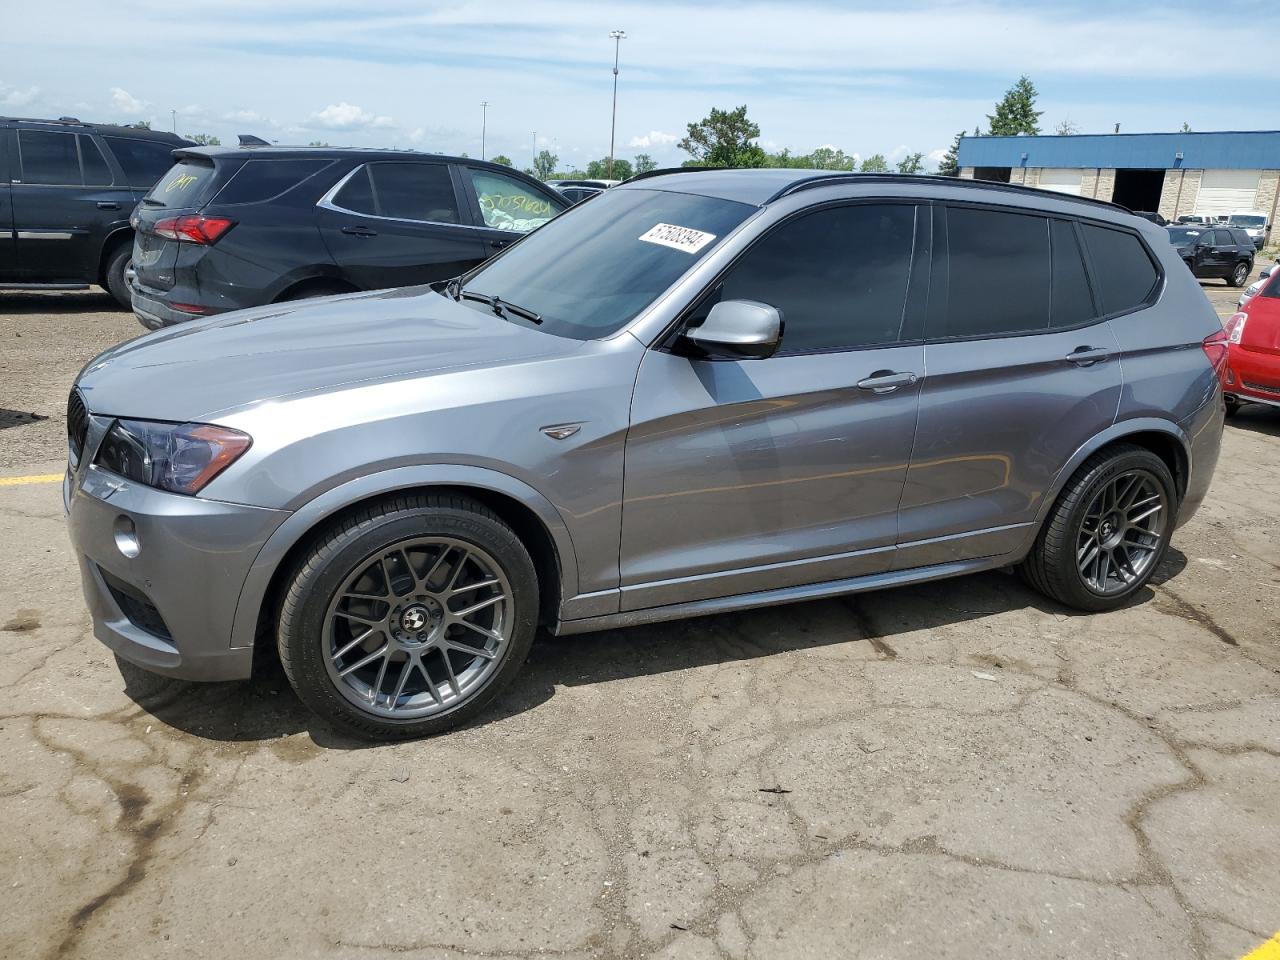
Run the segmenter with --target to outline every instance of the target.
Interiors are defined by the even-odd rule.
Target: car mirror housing
[[[714,305],[701,325],[686,331],[685,338],[707,357],[715,359],[764,359],[773,355],[780,346],[783,330],[783,319],[780,311],[775,307],[761,302],[745,300],[727,300]]]

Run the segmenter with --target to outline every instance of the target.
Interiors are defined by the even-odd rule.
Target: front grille
[[[172,643],[172,637],[166,624],[157,609],[141,591],[116,577],[99,567],[99,571],[113,598],[132,625],[161,640]]]
[[[1280,386],[1274,385],[1261,384],[1256,382],[1242,381],[1242,385],[1246,388],[1261,392],[1280,395]]]
[[[72,390],[68,401],[66,421],[69,446],[74,461],[78,462],[83,453],[88,431],[89,421],[87,410],[78,390]]]

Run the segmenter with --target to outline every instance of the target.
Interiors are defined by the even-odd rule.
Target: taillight
[[[1229,343],[1237,344],[1241,343],[1246,324],[1248,318],[1248,314],[1243,312],[1237,312],[1226,323],[1224,329],[1227,339]]]
[[[212,245],[236,223],[232,219],[220,217],[210,217],[199,215],[186,215],[177,217],[161,219],[152,228],[154,233],[167,239],[204,245]]]
[[[1207,336],[1202,342],[1202,348],[1215,372],[1221,374],[1226,365],[1228,356],[1228,332],[1224,329]]]

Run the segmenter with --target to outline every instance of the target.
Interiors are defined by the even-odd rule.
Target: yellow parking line
[[[34,484],[51,483],[63,481],[64,475],[60,474],[34,475],[10,477],[0,477],[0,487]]]
[[[1280,960],[1280,933],[1277,934],[1254,950],[1240,959],[1242,960]]]

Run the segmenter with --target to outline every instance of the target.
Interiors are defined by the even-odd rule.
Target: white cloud
[[[633,136],[629,142],[629,147],[636,148],[664,147],[674,143],[681,138],[676,135],[667,133],[657,130],[651,130],[648,134],[641,136]]]
[[[946,148],[937,148],[926,153],[926,158],[930,166],[935,168],[939,166],[948,152]]]
[[[32,85],[24,90],[0,82],[0,105],[7,107],[24,107],[29,105],[37,99],[40,93],[40,87]]]
[[[354,130],[370,128],[386,128],[395,126],[394,120],[390,116],[376,115],[358,106],[343,101],[336,104],[330,104],[322,110],[312,114],[309,121],[309,126],[330,130]]]
[[[911,152],[906,144],[900,144],[889,153],[887,158],[891,161],[896,161],[905,158]]]
[[[112,87],[110,91],[112,104],[116,111],[131,116],[141,115],[149,109],[148,103],[135,97],[125,90],[119,87]]]
[[[254,110],[242,110],[228,111],[222,115],[222,120],[231,123],[246,123],[250,124],[265,123],[269,122],[266,117]]]

